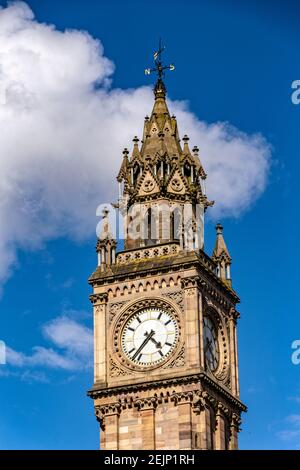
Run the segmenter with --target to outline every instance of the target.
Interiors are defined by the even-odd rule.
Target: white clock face
[[[143,366],[152,366],[161,362],[174,350],[178,337],[178,325],[172,314],[166,310],[158,308],[148,308],[137,313],[129,319],[124,328],[122,336],[122,347],[124,352],[128,359],[137,364]]]

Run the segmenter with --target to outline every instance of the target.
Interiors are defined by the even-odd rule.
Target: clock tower
[[[161,49],[155,55],[155,67],[158,77],[154,90],[154,106],[150,117],[146,116],[142,140],[134,137],[132,152],[124,148],[122,164],[117,179],[120,187],[118,204],[113,205],[124,220],[124,250],[116,252],[116,241],[111,229],[111,214],[105,209],[97,241],[98,267],[88,280],[94,290],[91,296],[94,312],[94,384],[88,394],[93,399],[96,417],[100,424],[100,448],[104,450],[175,449],[237,449],[241,412],[247,409],[240,400],[239,389],[237,344],[237,322],[239,315],[235,306],[240,301],[232,286],[230,271],[231,259],[224,240],[221,225],[217,225],[216,245],[211,257],[204,252],[204,213],[213,203],[208,200],[205,190],[206,174],[201,163],[197,146],[190,150],[189,139],[186,135],[180,141],[176,117],[170,115],[166,101],[166,90],[162,77],[165,67],[161,64]]]

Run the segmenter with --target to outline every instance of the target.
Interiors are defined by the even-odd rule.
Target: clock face
[[[122,337],[122,345],[123,351],[127,357],[129,359],[136,364],[142,366],[153,366],[165,360],[174,349],[178,338],[178,325],[172,314],[166,310],[158,308],[150,308],[141,311],[132,316],[127,322],[123,330]]]
[[[215,371],[217,369],[219,362],[219,355],[220,357],[218,338],[216,329],[213,323],[209,317],[204,317],[204,348],[206,364],[211,371]]]

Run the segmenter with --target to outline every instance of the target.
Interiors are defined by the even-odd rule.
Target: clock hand
[[[155,344],[158,349],[161,349],[162,346],[160,342],[157,341],[152,337],[149,339]]]
[[[135,353],[132,358],[132,360],[136,360],[135,359],[146,345],[155,333],[152,329],[151,331],[148,335],[148,332],[145,333],[146,338]]]

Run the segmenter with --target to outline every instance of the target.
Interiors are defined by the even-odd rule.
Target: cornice
[[[113,283],[136,279],[138,277],[145,277],[148,275],[157,275],[165,273],[172,273],[193,268],[197,269],[199,276],[199,282],[203,290],[219,300],[224,300],[234,305],[240,301],[239,298],[232,288],[222,282],[216,275],[213,270],[215,264],[204,252],[183,252],[177,256],[166,256],[161,258],[153,258],[149,260],[138,263],[134,262],[125,266],[123,264],[120,271],[105,273],[96,271],[89,279],[89,283],[94,286],[99,286],[108,285]],[[132,269],[129,268],[132,264]]]
[[[208,385],[214,392],[218,392],[221,397],[226,399],[231,405],[240,412],[247,411],[247,407],[236,397],[235,397],[228,391],[205,374],[206,373],[202,373],[154,381],[132,384],[130,384],[102,389],[97,389],[97,385],[86,393],[93,400],[101,398],[110,397],[114,398],[121,394],[126,394],[135,393],[151,389],[161,389],[179,385],[198,384]],[[204,391],[204,397],[206,396]]]

